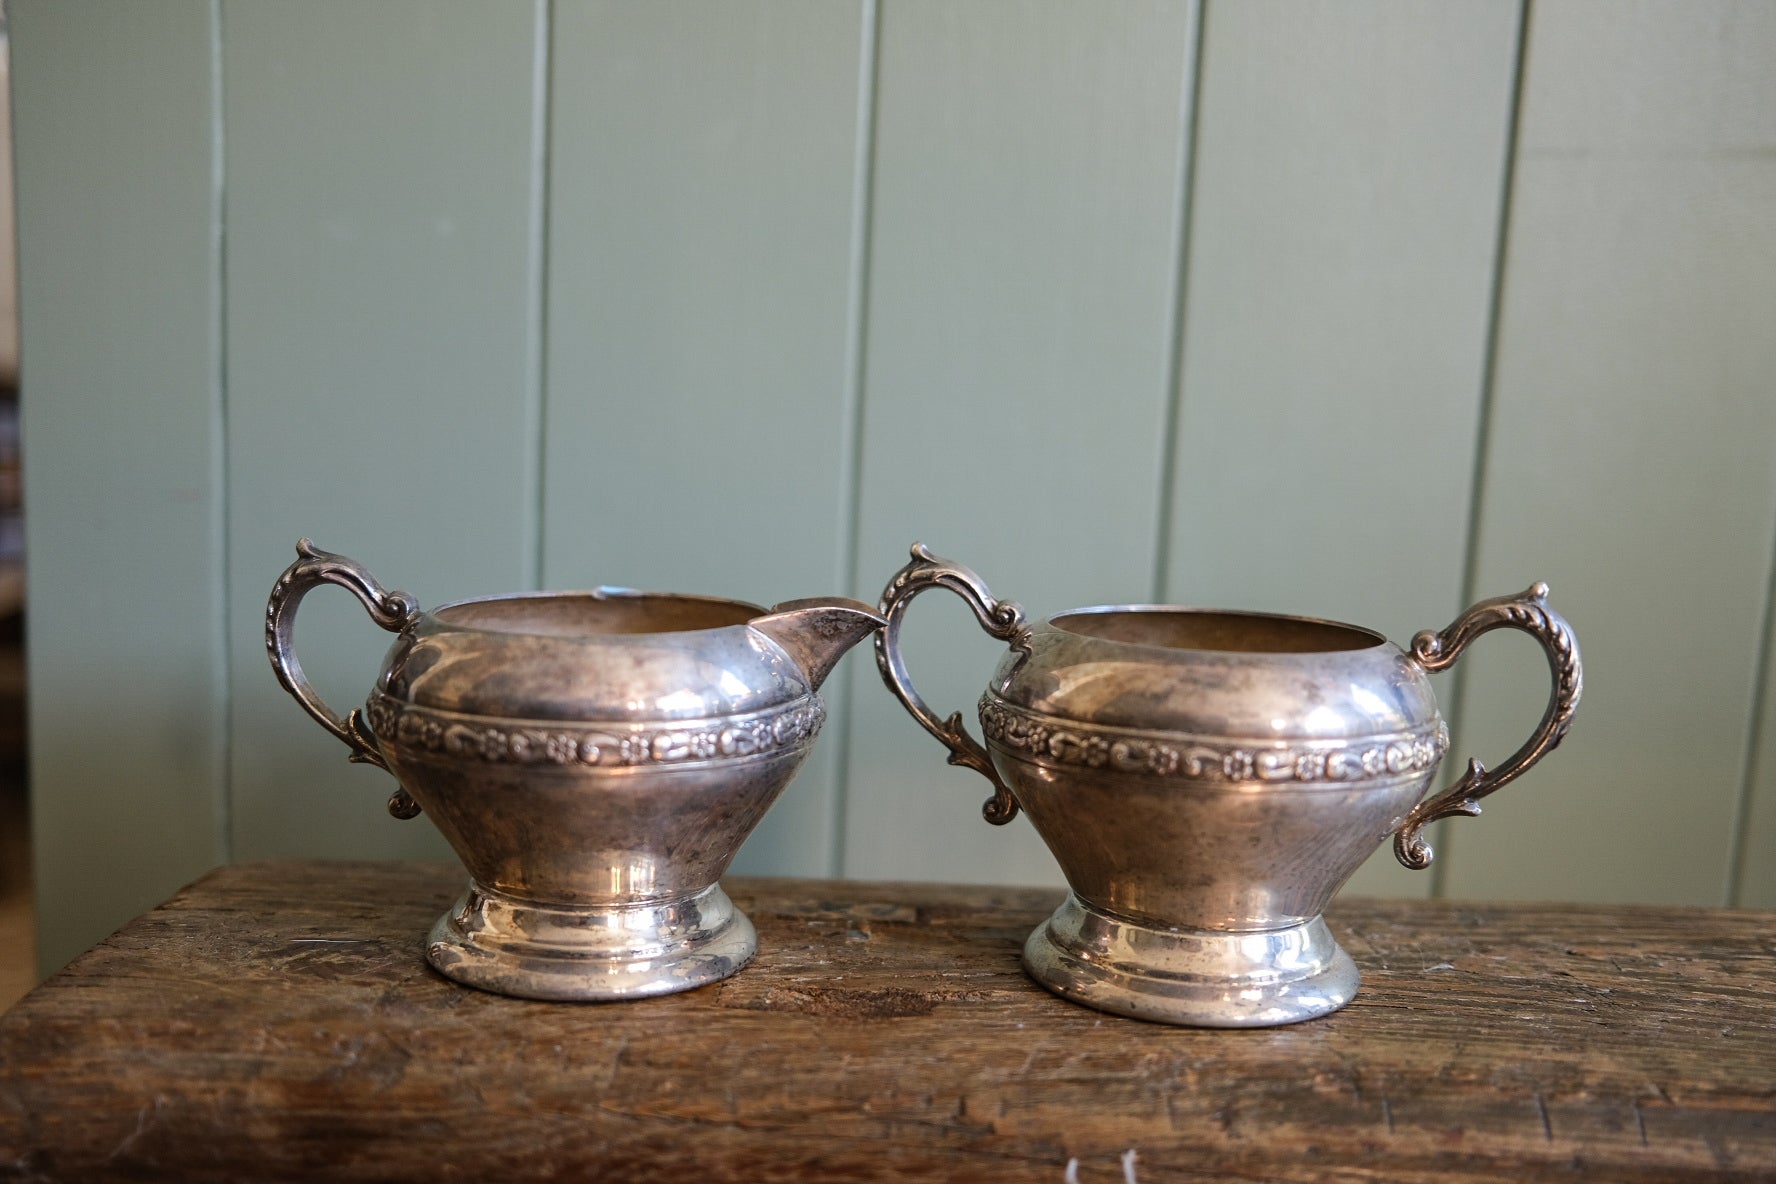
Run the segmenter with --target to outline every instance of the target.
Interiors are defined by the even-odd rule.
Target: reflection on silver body
[[[1439,816],[1479,813],[1478,800],[1516,777],[1564,738],[1581,693],[1581,664],[1571,629],[1546,603],[1546,586],[1474,605],[1445,631],[1419,633],[1408,654],[1367,629],[1301,618],[1156,606],[1106,606],[1061,613],[1031,628],[1016,603],[997,600],[976,574],[917,546],[880,601],[887,623],[875,642],[883,678],[921,725],[996,786],[983,813],[999,824],[1023,810],[1056,856],[1073,893],[1025,945],[1025,968],[1055,993],[1100,1009],[1162,1022],[1219,1027],[1266,1026],[1321,1016],[1349,1002],[1358,987],[1358,971],[1320,919],[1329,900],[1381,842],[1392,836],[1401,862],[1422,869],[1432,860],[1421,829]],[[1546,649],[1555,684],[1548,708],[1532,739],[1493,773],[1476,762],[1450,791],[1423,798],[1449,742],[1426,672],[1446,668],[1478,634],[1507,625],[1536,635]],[[1011,645],[979,705],[986,746],[969,737],[958,713],[941,721],[913,689],[899,646],[899,631],[912,598],[939,585],[961,594],[987,630]]]
[[[501,993],[543,999],[622,999],[688,989],[727,977],[756,952],[755,931],[717,884],[741,844],[808,755],[826,713],[817,690],[842,653],[882,624],[866,604],[840,598],[789,602],[772,611],[735,601],[614,589],[493,597],[421,612],[410,595],[384,591],[362,566],[300,542],[298,559],[278,580],[267,608],[267,644],[277,677],[309,714],[352,749],[351,759],[383,766],[400,782],[388,806],[398,818],[427,812],[472,876],[467,894],[434,926],[426,947],[430,963],[454,980]],[[324,582],[353,590],[379,625],[398,634],[366,705],[341,720],[314,695],[294,654],[293,624],[302,595]]]

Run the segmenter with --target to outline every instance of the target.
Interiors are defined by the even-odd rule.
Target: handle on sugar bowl
[[[1548,705],[1534,734],[1498,768],[1489,771],[1478,759],[1471,759],[1463,777],[1454,786],[1417,804],[1395,833],[1395,855],[1407,868],[1424,869],[1433,861],[1434,851],[1421,832],[1432,822],[1443,817],[1480,814],[1479,801],[1517,778],[1556,747],[1567,735],[1582,693],[1583,675],[1579,649],[1570,624],[1547,604],[1548,584],[1537,582],[1523,593],[1479,601],[1441,632],[1425,630],[1414,637],[1409,655],[1428,671],[1441,671],[1453,665],[1473,640],[1494,629],[1511,627],[1530,634],[1541,643],[1548,661],[1553,684]]]

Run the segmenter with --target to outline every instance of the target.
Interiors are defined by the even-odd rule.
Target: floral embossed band
[[[376,692],[364,708],[371,730],[382,743],[465,758],[501,763],[616,767],[740,759],[788,750],[811,741],[825,721],[824,705],[812,695],[787,705],[745,717],[710,720],[596,726],[554,722],[529,725],[411,705]]]
[[[989,693],[980,700],[980,720],[989,743],[1034,762],[1105,768],[1109,770],[1214,782],[1270,782],[1339,783],[1400,777],[1433,770],[1448,748],[1448,727],[1439,719],[1433,728],[1381,736],[1278,744],[1256,741],[1240,744],[1185,735],[1079,724],[1015,707]]]

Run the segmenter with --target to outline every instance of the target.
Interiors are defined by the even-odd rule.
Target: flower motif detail
[[[792,750],[813,741],[825,720],[825,708],[813,695],[784,706],[737,720],[686,721],[669,725],[644,723],[579,727],[558,723],[542,728],[514,727],[507,723],[404,703],[378,693],[363,711],[371,731],[385,748],[444,753],[466,759],[508,764],[609,767],[740,759],[760,754]]]
[[[1108,761],[1110,752],[1109,742],[1101,736],[1056,730],[1049,738],[1045,751],[1063,763],[1083,764],[1089,767],[1101,767]]]
[[[1055,720],[1008,704],[989,693],[980,702],[980,718],[987,740],[1002,751],[1036,763],[1103,768],[1116,772],[1225,783],[1258,782],[1328,783],[1423,775],[1434,769],[1448,748],[1448,731],[1442,721],[1409,734],[1336,741],[1284,742],[1247,741],[1236,745],[1205,738]]]

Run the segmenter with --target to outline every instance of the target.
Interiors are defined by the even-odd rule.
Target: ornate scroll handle
[[[998,775],[984,746],[967,733],[960,711],[941,721],[914,689],[898,640],[904,614],[915,595],[939,585],[956,593],[969,604],[986,633],[1008,642],[1013,650],[1028,654],[1030,632],[1019,604],[995,599],[984,581],[969,568],[935,556],[919,542],[911,547],[912,560],[893,577],[877,606],[887,623],[875,638],[877,663],[885,683],[922,727],[950,750],[949,764],[972,768],[994,783],[994,795],[984,803],[982,813],[988,822],[1001,826],[1016,817],[1019,808],[1009,788]]]
[[[1443,632],[1422,631],[1413,638],[1411,656],[1432,673],[1452,666],[1473,639],[1501,626],[1519,629],[1539,639],[1546,653],[1554,683],[1549,704],[1535,733],[1501,766],[1490,774],[1478,759],[1470,759],[1466,773],[1454,786],[1414,807],[1395,835],[1395,855],[1404,866],[1420,871],[1430,865],[1435,854],[1422,835],[1423,828],[1437,819],[1457,815],[1479,815],[1479,801],[1519,776],[1559,744],[1567,734],[1581,696],[1583,681],[1581,659],[1575,636],[1566,620],[1547,605],[1548,585],[1539,581],[1521,594],[1485,600],[1473,605]]]
[[[319,724],[351,748],[349,760],[388,768],[360,708],[341,719],[322,701],[306,678],[294,648],[294,623],[299,604],[308,591],[323,584],[335,584],[354,592],[378,626],[392,632],[403,632],[420,613],[416,599],[403,591],[386,592],[367,570],[346,557],[322,551],[305,538],[297,543],[298,560],[283,572],[273,588],[266,610],[266,646],[277,680]],[[397,789],[388,802],[390,813],[402,819],[418,815],[419,807],[404,789]]]

